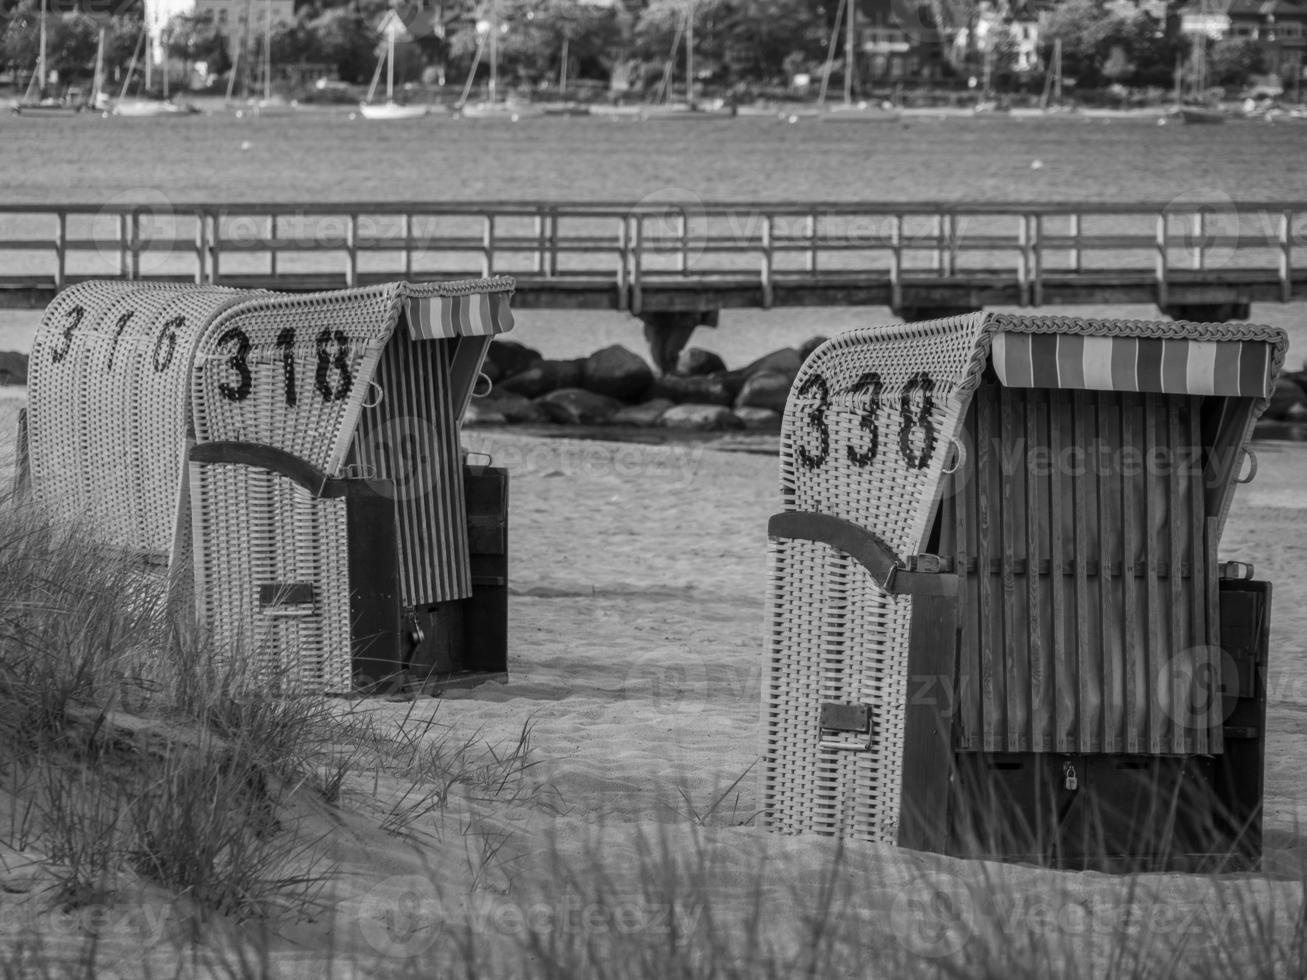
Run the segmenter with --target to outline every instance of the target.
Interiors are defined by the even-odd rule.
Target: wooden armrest
[[[311,463],[289,452],[264,444],[233,441],[215,441],[193,445],[188,454],[192,462],[245,465],[265,469],[290,479],[318,498],[334,498],[349,494],[351,481],[331,477]]]
[[[955,573],[909,571],[888,546],[870,530],[838,517],[810,512],[788,511],[773,515],[768,522],[768,534],[773,537],[821,542],[848,554],[865,567],[882,590],[891,594],[936,595],[955,595],[957,591],[957,577]]]

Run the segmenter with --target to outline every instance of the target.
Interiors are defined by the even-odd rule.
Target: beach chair
[[[26,428],[27,478],[34,503],[51,519],[82,524],[98,539],[169,563],[174,594],[187,596],[220,650],[244,659],[256,676],[285,691],[339,693],[402,685],[405,690],[505,675],[507,474],[500,468],[465,466],[458,430],[492,336],[512,328],[510,278],[431,284],[400,283],[306,295],[122,282],[88,282],[60,292],[46,312],[32,348]]]
[[[769,626],[762,696],[762,802],[766,826],[781,832],[817,832],[946,853],[1105,869],[1250,867],[1259,861],[1269,584],[1252,580],[1250,566],[1220,562],[1218,544],[1254,423],[1266,406],[1288,345],[1283,331],[1264,327],[977,314],[859,331],[829,341],[811,355],[794,381],[781,436],[782,511],[770,520]]]

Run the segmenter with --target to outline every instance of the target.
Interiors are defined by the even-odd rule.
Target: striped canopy
[[[1006,386],[1103,390],[1266,398],[1272,393],[1272,348],[1270,343],[1255,341],[1222,341],[1122,336],[1090,336],[1068,333],[1031,333],[1000,331],[993,336],[991,361],[1000,381]]]
[[[407,300],[407,319],[410,337],[415,340],[453,339],[462,336],[492,336],[512,330],[514,322],[510,304],[511,293],[507,291],[488,291],[463,295],[410,295]]]

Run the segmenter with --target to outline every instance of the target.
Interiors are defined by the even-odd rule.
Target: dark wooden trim
[[[773,537],[806,540],[824,543],[848,554],[864,566],[883,590],[892,594],[933,595],[957,595],[957,575],[952,573],[908,572],[891,549],[874,533],[854,523],[834,516],[802,511],[787,511],[772,515],[768,524],[768,534]]]
[[[402,609],[399,550],[393,483],[387,480],[331,481],[349,486],[346,502],[353,673],[367,682],[376,682],[403,670]]]
[[[948,841],[950,790],[953,779],[952,727],[959,693],[957,684],[958,604],[955,596],[915,595],[912,602],[905,715],[898,845],[945,854]]]
[[[233,441],[213,441],[194,445],[189,452],[189,459],[194,462],[253,466],[279,474],[293,481],[319,498],[333,498],[345,496],[350,492],[350,484],[359,482],[332,478],[309,462],[284,450],[264,444]]]

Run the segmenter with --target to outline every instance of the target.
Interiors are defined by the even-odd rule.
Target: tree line
[[[397,57],[397,77],[403,81],[463,83],[488,30],[496,30],[501,84],[533,89],[565,78],[639,95],[681,78],[687,0],[621,0],[608,6],[569,0],[481,0],[469,6],[428,11]],[[1061,41],[1063,74],[1083,88],[1110,86],[1171,86],[1176,68],[1191,62],[1189,44],[1179,36],[1176,16],[1160,20],[1141,9],[1102,0],[1062,0],[1040,16],[1040,61],[1018,72],[1015,46],[1006,32],[990,33],[988,42],[978,41],[979,0],[925,0],[914,10],[911,0],[894,0],[920,64],[935,64],[933,83],[964,84],[983,69],[999,91],[1040,86],[1055,39]],[[845,69],[841,44],[831,44],[838,10],[833,0],[696,0],[693,9],[697,82],[720,92],[742,95],[783,90],[799,75],[819,80],[831,51],[833,81],[841,79]],[[275,74],[291,65],[313,65],[348,83],[367,83],[383,43],[376,27],[389,7],[385,0],[312,0],[297,7],[294,22],[274,28],[270,51]],[[119,77],[137,51],[142,31],[141,11],[128,8],[121,13],[64,12],[47,19],[47,62],[64,84],[86,81],[93,72],[101,29],[105,34],[104,62],[109,78]],[[233,69],[232,51],[240,47],[251,60],[262,56],[260,31],[245,37],[239,24],[219,24],[210,16],[181,15],[168,24],[165,43],[175,65],[205,65],[210,77],[221,78]],[[25,0],[0,15],[0,67],[26,77],[33,71],[39,47],[39,0]],[[1210,84],[1239,85],[1268,68],[1263,51],[1253,42],[1229,40],[1213,43],[1203,61]],[[876,77],[870,56],[860,52],[854,73],[865,89]]]

